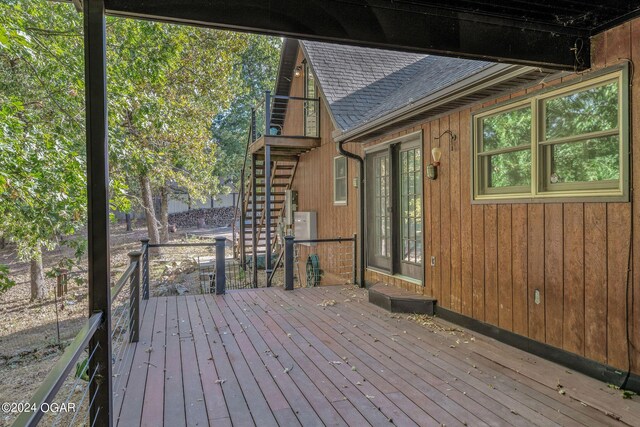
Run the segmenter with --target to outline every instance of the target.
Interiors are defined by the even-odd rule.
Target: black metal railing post
[[[271,165],[271,146],[267,142],[265,136],[265,149],[264,172],[265,185],[264,206],[263,204],[265,219],[265,247],[266,251],[265,256],[265,270],[266,286],[271,287],[270,279],[271,267],[271,203],[271,174],[272,170]],[[270,135],[270,122],[271,92],[266,90],[265,95],[265,135]]]
[[[353,235],[353,285],[357,284],[357,235],[355,232]],[[364,280],[364,278],[361,279]]]
[[[256,174],[257,162],[256,154],[251,154],[252,184],[251,204],[252,208],[251,222],[252,250],[252,282],[255,288],[258,286],[257,281],[257,267],[258,263],[257,256],[257,248],[258,242],[257,237],[257,192],[256,194],[257,186],[257,178]]]
[[[135,268],[130,280],[130,291],[129,302],[130,306],[129,311],[129,342],[133,343],[139,341],[140,311],[140,280],[141,260],[142,252],[138,251],[133,251],[128,254],[130,260],[130,264],[135,264]]]
[[[216,265],[215,288],[215,294],[220,295],[225,294],[226,282],[225,259],[225,248],[226,238],[219,236],[215,238]]]
[[[150,240],[148,239],[141,239],[142,245],[141,255],[142,285],[142,297],[145,301],[149,299],[149,244]]]
[[[294,290],[294,271],[293,273],[294,265],[294,236],[285,236],[285,253],[284,257],[285,273],[285,290]]]

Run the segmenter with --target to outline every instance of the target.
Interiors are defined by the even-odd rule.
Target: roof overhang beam
[[[554,25],[519,19],[491,16],[480,13],[462,12],[417,2],[395,2],[388,0],[270,0],[152,0],[142,1],[120,0],[105,0],[107,14],[193,25],[290,37],[401,50],[567,70],[585,69],[590,67],[590,52],[589,31],[564,25]]]

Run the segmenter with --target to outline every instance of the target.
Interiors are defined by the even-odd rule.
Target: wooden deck
[[[342,287],[300,289],[288,293],[279,288],[233,291],[224,296],[205,295],[151,298],[145,306],[140,341],[131,352],[130,373],[121,379],[115,402],[117,426],[243,426],[390,425],[503,426],[638,425],[640,421],[640,399],[626,400],[607,385],[485,337],[474,335],[446,322],[424,318],[420,323],[405,315],[391,314],[369,303],[364,290]]]

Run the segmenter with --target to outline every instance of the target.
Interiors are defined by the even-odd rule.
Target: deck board
[[[462,329],[445,321],[428,319],[422,325],[405,315],[391,314],[369,303],[363,290],[340,286],[286,291],[277,288],[233,291],[224,296],[204,295],[152,298],[145,304],[139,343],[130,345],[120,364],[131,367],[120,380],[120,390],[114,402],[117,426],[255,425],[292,426],[398,425],[589,426],[634,424],[640,413],[640,402],[621,399],[619,394],[602,383],[516,349]],[[557,393],[559,381],[567,393]]]

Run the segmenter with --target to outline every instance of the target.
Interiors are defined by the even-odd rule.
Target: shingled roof
[[[420,54],[306,41],[301,41],[302,47],[309,62],[336,124],[341,132],[346,132],[415,102],[456,83],[494,64],[489,62],[442,57]]]

